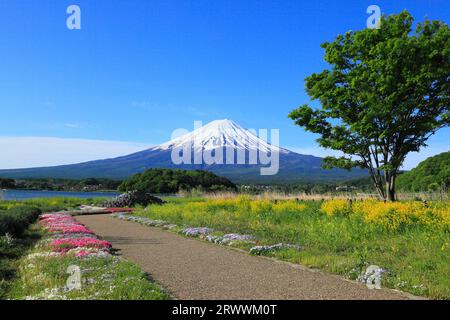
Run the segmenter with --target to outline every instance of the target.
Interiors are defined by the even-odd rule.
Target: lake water
[[[35,198],[52,198],[57,197],[80,198],[85,198],[106,197],[110,198],[119,195],[119,193],[113,192],[79,192],[57,191],[52,191],[18,190],[0,190],[0,200],[23,200]]]

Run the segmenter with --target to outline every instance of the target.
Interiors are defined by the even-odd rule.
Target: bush
[[[15,237],[20,237],[28,227],[28,226],[36,221],[38,217],[41,212],[41,210],[35,207],[27,206],[18,206],[4,211],[0,211],[0,237],[7,233]]]

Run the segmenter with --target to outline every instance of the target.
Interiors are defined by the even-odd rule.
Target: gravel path
[[[122,256],[138,265],[176,298],[181,299],[404,299],[409,297],[405,294],[389,290],[370,290],[364,285],[348,281],[336,276],[312,271],[303,267],[262,257],[252,256],[242,252],[221,246],[183,237],[160,229],[143,226],[133,222],[119,220],[108,215],[87,215],[75,217],[105,239],[110,241]]]

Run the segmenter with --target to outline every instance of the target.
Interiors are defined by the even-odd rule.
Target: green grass
[[[42,299],[49,300],[53,299],[62,300],[68,299],[97,300],[105,299],[120,300],[161,300],[170,298],[135,265],[116,256],[111,256],[107,258],[96,259],[98,258],[82,259],[68,257],[46,258],[42,257],[31,259],[23,258],[20,264],[19,280],[15,282],[9,295],[10,299]],[[78,266],[81,271],[81,288],[68,291],[66,285],[69,275],[66,271],[70,265]]]
[[[35,228],[30,228],[19,238],[15,238],[11,244],[8,244],[4,237],[0,237],[0,300],[7,298],[12,285],[18,276],[19,262],[22,256],[26,254],[40,238],[40,232]]]
[[[189,203],[196,202],[206,202],[207,200],[207,199],[199,197],[162,197],[161,199],[170,203],[175,204]]]
[[[136,214],[154,219],[160,219],[181,225],[198,226],[207,226],[221,232],[227,232],[251,234],[258,238],[260,244],[272,244],[280,242],[302,245],[305,251],[284,250],[271,254],[276,258],[324,270],[354,279],[369,265],[377,265],[390,271],[383,279],[383,286],[403,290],[411,293],[436,299],[450,299],[450,232],[443,228],[433,228],[420,225],[413,225],[394,232],[372,223],[368,223],[358,216],[350,217],[342,215],[328,216],[320,211],[321,202],[305,201],[303,210],[296,210],[286,205],[285,209],[280,201],[276,206],[266,202],[258,204],[248,199],[193,201],[189,199],[167,199],[169,203],[162,206],[152,205],[145,210],[139,210]]]
[[[29,226],[35,222],[41,212],[38,207],[20,204],[15,204],[11,206],[3,205],[0,209],[0,299],[4,299],[7,295],[14,280],[16,279],[18,271],[18,260],[29,250],[39,237],[39,233],[34,229],[29,229]]]
[[[53,199],[36,199],[24,201],[0,201],[0,218],[3,212],[4,223],[0,220],[0,229],[9,233],[14,233],[18,236],[14,240],[14,244],[9,244],[5,237],[0,237],[0,299],[106,299],[157,300],[170,298],[164,291],[135,265],[115,255],[104,258],[96,258],[82,259],[65,256],[48,258],[44,257],[30,258],[30,254],[48,251],[49,249],[44,242],[36,242],[45,235],[39,225],[29,225],[36,220],[39,213],[75,208],[82,204],[99,204],[105,199],[89,199],[55,198]],[[67,269],[71,264],[80,267],[82,284],[81,289],[67,291],[66,282],[69,276]]]
[[[15,237],[20,237],[24,233],[28,226],[36,221],[38,217],[41,212],[39,208],[35,207],[27,206],[17,206],[11,208],[7,210],[0,210],[0,236],[11,235]]]
[[[101,199],[89,199],[85,200],[65,198],[55,198],[51,199],[35,199],[23,201],[0,201],[0,299],[6,299],[13,283],[16,279],[18,275],[19,261],[32,247],[35,242],[40,238],[40,234],[39,230],[33,227],[29,228],[37,219],[40,212],[55,211],[70,207],[75,207],[83,203],[97,202]],[[9,243],[8,237],[12,237],[12,243]]]
[[[17,201],[19,200],[0,200],[0,210],[6,210],[18,206],[32,206],[37,207],[43,212],[48,212],[61,210],[66,209],[73,209],[81,205],[91,205],[89,204],[99,205],[107,199],[105,198],[89,198],[85,199],[73,198],[56,197],[54,198],[39,198]]]

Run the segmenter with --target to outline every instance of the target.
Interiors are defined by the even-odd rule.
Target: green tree
[[[220,187],[220,190],[236,190],[236,185],[226,178],[218,176],[210,172],[198,170],[190,171],[175,169],[159,169],[149,169],[142,173],[136,174],[123,181],[119,188],[120,191],[126,191],[137,190],[154,193],[175,193],[182,190],[202,189],[206,191],[217,191]]]
[[[423,161],[415,168],[408,172],[400,174],[397,181],[397,187],[399,190],[412,191],[416,192],[419,191],[436,191],[440,189],[445,189],[446,186],[450,185],[450,151],[448,151],[429,158]]]
[[[0,188],[10,189],[14,189],[15,187],[15,180],[13,179],[4,179],[0,178]]]
[[[344,35],[339,35],[333,42],[321,44],[325,51],[325,60],[332,67],[319,73],[315,73],[306,78],[306,91],[311,98],[320,102],[321,108],[313,108],[304,104],[288,115],[298,125],[314,133],[320,134],[318,142],[322,147],[342,151],[344,155],[340,157],[325,157],[324,168],[338,167],[347,169],[358,167],[367,169],[379,196],[384,199],[395,200],[395,183],[398,172],[407,154],[418,151],[425,146],[428,138],[441,128],[449,125],[449,110],[450,30],[444,22],[424,20],[412,31],[413,18],[408,12],[404,11],[398,15],[382,16],[380,28],[348,32]]]

